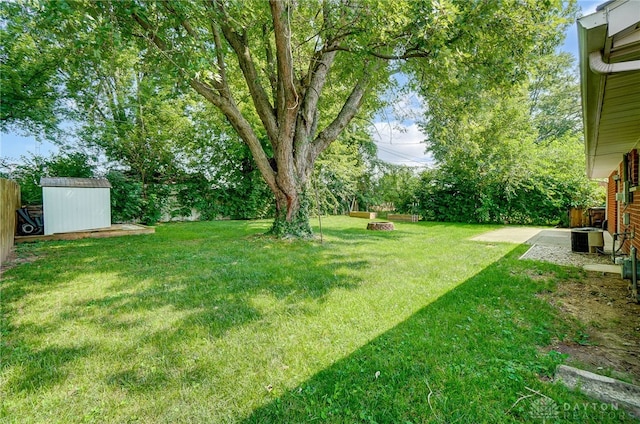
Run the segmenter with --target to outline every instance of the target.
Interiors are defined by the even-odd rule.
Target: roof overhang
[[[584,128],[587,175],[591,178],[605,178],[622,162],[622,155],[633,149],[640,141],[640,0],[615,0],[603,4],[597,8],[596,12],[578,19],[577,23],[578,31],[582,102]]]
[[[112,187],[109,181],[105,178],[82,178],[60,177],[42,177],[40,181],[40,187],[56,187],[79,188],[110,188]]]

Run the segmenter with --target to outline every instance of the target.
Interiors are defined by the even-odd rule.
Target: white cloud
[[[371,129],[371,134],[378,148],[378,158],[386,162],[410,166],[429,166],[433,164],[433,160],[431,156],[425,152],[426,146],[423,142],[426,138],[416,123],[404,125],[397,121],[392,121],[388,122],[378,122],[373,125]]]

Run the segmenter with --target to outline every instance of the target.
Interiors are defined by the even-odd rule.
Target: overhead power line
[[[427,166],[427,163],[426,163],[419,158],[402,154],[383,147],[384,146],[378,146],[379,149],[384,152],[393,156],[395,156],[401,158],[420,165]]]

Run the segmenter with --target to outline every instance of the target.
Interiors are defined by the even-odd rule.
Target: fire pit
[[[393,231],[394,229],[394,224],[391,222],[369,222],[367,226],[367,230],[386,231]]]

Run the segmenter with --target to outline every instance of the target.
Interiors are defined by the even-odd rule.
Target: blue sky
[[[421,142],[424,138],[416,124],[401,123],[393,116],[381,115],[381,119],[375,124],[372,133],[378,147],[378,157],[388,162],[413,166],[428,165],[431,161],[430,157],[424,153],[425,147]],[[44,141],[40,143],[33,137],[22,137],[16,134],[0,133],[0,157],[9,158],[16,161],[22,156],[32,153],[47,155],[57,152],[57,147],[49,142]],[[572,53],[576,58],[578,49],[577,30],[575,24],[568,28],[565,42],[560,50]],[[594,12],[597,5],[603,3],[605,0],[583,0],[578,2],[584,16]],[[419,105],[419,99],[412,97],[401,100],[399,107],[409,108]]]

